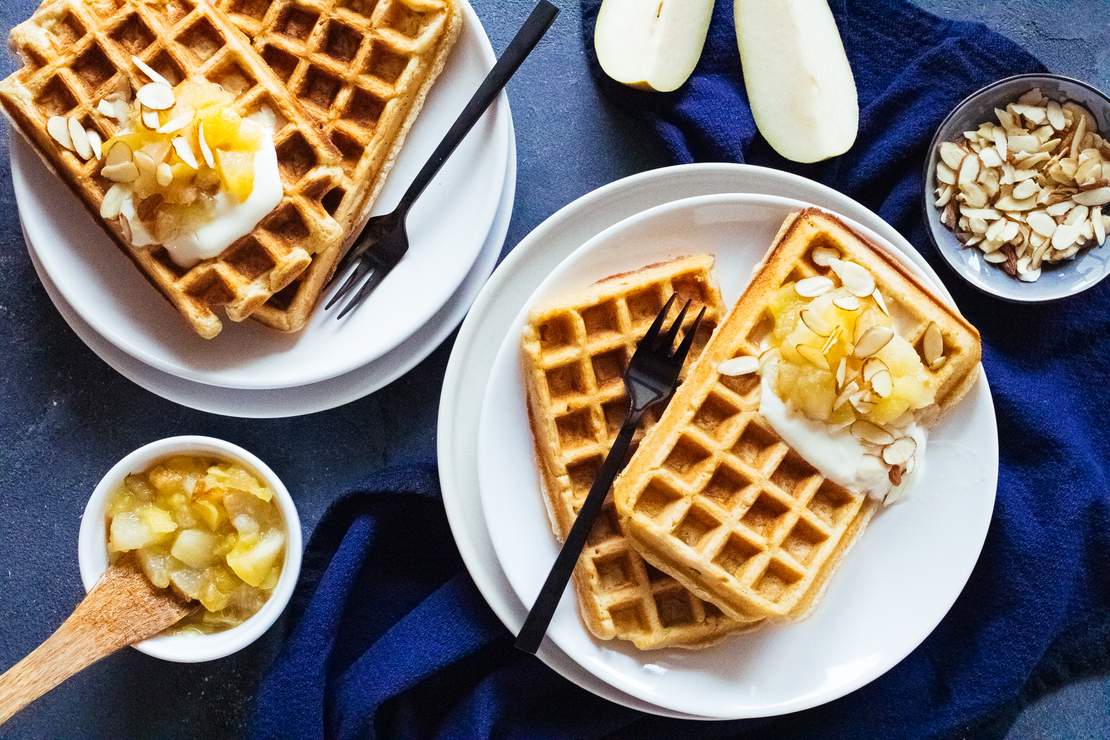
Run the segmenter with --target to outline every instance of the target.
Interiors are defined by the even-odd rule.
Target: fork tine
[[[655,349],[660,350],[665,350],[666,354],[670,355],[674,347],[674,343],[680,330],[687,312],[691,304],[691,300],[687,300],[680,311],[678,315],[664,336],[655,344]]]
[[[700,310],[676,351],[672,356],[677,362],[680,367],[684,364],[687,356],[693,344],[695,337],[705,313],[707,307],[703,306]]]
[[[658,336],[666,316],[677,297],[677,293],[673,293],[660,310],[652,324],[639,342],[649,347],[652,346]]]
[[[358,291],[344,307],[338,315],[337,319],[343,318],[362,303],[365,299],[377,286],[384,278],[388,274],[389,270],[378,267],[370,276]]]
[[[358,245],[356,244],[342,257],[334,272],[328,280],[324,287],[326,289],[332,285],[340,276],[344,274],[349,267],[357,261],[361,254],[356,254]]]
[[[358,263],[355,269],[331,299],[325,304],[325,312],[329,309],[354,288],[363,277],[372,269],[372,265],[367,261],[363,261]]]

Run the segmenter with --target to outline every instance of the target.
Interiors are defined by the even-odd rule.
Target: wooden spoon
[[[79,671],[122,648],[151,637],[174,625],[196,608],[177,597],[172,590],[156,588],[129,558],[125,558],[109,568],[71,615],[46,641],[0,677],[0,726],[27,705]]]

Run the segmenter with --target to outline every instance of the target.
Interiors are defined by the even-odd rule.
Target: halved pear
[[[594,37],[595,48],[601,68],[616,81],[634,88],[664,92],[670,92],[682,86],[691,75],[701,56],[713,11],[713,0],[603,0],[598,15]]]
[[[745,84],[754,119],[762,135],[779,154],[793,161],[807,163],[823,160],[843,153],[851,147],[857,135],[859,112],[855,82],[835,20],[826,0],[734,0],[734,18]]]

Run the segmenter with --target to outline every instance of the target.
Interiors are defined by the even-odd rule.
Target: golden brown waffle
[[[719,375],[718,364],[732,357],[757,356],[772,321],[767,312],[768,301],[784,283],[828,271],[811,261],[814,247],[836,247],[843,257],[863,266],[874,276],[901,334],[919,351],[927,324],[935,321],[941,328],[947,362],[931,372],[937,388],[936,412],[943,412],[958,403],[978,375],[980,347],[978,332],[955,311],[936,298],[886,253],[857,236],[834,217],[814,208],[790,215],[748,289],[689,373],[657,425],[647,434],[613,489],[621,525],[635,548],[653,564],[733,617],[801,618],[811,609],[833,570],[876,510],[876,501],[830,482],[781,441],[759,412],[761,383],[757,374],[734,377]]]
[[[244,320],[309,266],[314,252],[334,253],[345,236],[346,228],[328,213],[327,196],[341,176],[339,151],[324,137],[226,15],[203,0],[47,0],[30,19],[11,30],[11,44],[25,65],[0,84],[3,107],[51,168],[60,175],[98,219],[102,198],[111,184],[97,174],[101,164],[94,159],[86,162],[55,144],[45,126],[50,116],[72,116],[107,140],[118,128],[116,121],[97,112],[98,103],[116,89],[122,75],[135,90],[149,81],[130,59],[135,54],[175,85],[186,79],[218,83],[237,96],[236,110],[244,116],[268,106],[277,117],[275,140],[284,188],[283,202],[251,233],[216,257],[185,270],[175,265],[163,247],[132,248],[116,220],[104,226],[150,281],[160,289],[202,337],[213,338],[223,327],[214,309],[222,305],[232,321]]]
[[[343,178],[325,194],[324,203],[331,213],[355,235],[367,217],[404,142],[406,136],[458,36],[463,18],[456,0],[214,0],[252,40],[253,45],[342,153]],[[253,316],[262,322],[287,332],[303,327],[340,258],[342,249],[318,252],[303,275]]]
[[[690,356],[700,352],[725,311],[712,274],[713,260],[708,256],[694,256],[654,265],[632,273],[610,277],[581,292],[531,314],[522,343],[531,425],[553,531],[560,540],[567,535],[622,422],[629,402],[621,379],[635,346],[673,291],[708,309]],[[750,625],[725,617],[718,609],[701,601],[668,576],[646,564],[623,535],[610,497],[593,529],[574,574],[581,615],[590,631],[600,639],[625,638],[643,650],[670,646],[703,647]],[[645,428],[654,423],[653,417],[645,419]],[[688,324],[696,313],[696,307],[689,313]]]

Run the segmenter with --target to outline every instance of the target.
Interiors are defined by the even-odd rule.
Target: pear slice
[[[603,0],[598,14],[594,37],[595,48],[600,65],[607,75],[618,82],[639,89],[669,92],[681,87],[691,75],[701,56],[713,11],[713,0]]]
[[[859,113],[855,82],[835,20],[826,0],[734,0],[734,17],[745,85],[754,119],[762,135],[777,152],[788,159],[803,163],[815,162],[844,153],[853,145],[857,134]]]

